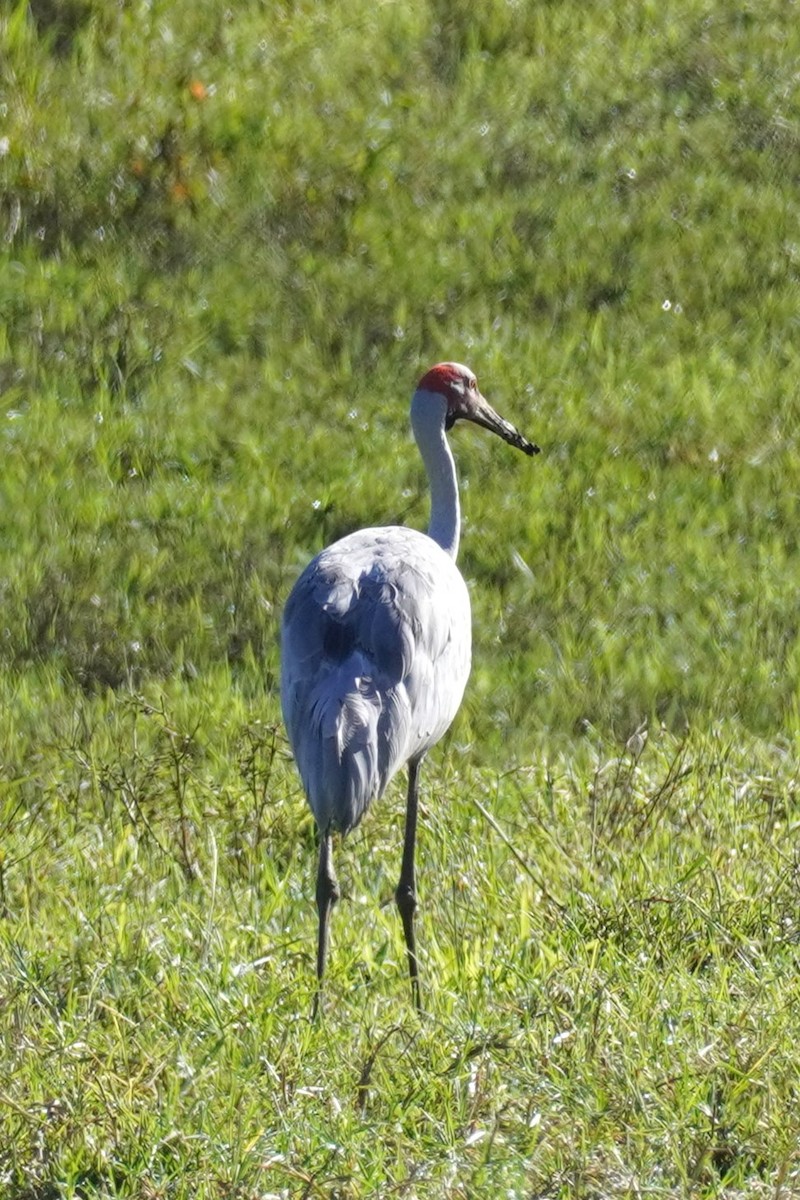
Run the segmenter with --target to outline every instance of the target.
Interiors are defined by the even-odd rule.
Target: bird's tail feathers
[[[381,794],[389,780],[404,760],[405,736],[409,723],[404,717],[408,704],[403,687],[381,691],[371,677],[350,675],[346,690],[335,686],[335,676],[323,695],[318,696],[309,716],[316,735],[306,739],[306,743],[316,751],[307,763],[299,763],[309,801],[321,830],[332,828],[347,832],[359,823],[371,802]]]

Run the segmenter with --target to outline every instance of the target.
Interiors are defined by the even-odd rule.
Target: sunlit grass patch
[[[74,1196],[306,1196],[788,1197],[798,1190],[796,1060],[798,622],[797,197],[797,33],[784,4],[575,7],[568,4],[276,5],[37,3],[0,15],[4,75],[0,89],[0,449],[0,1189],[13,1200]],[[403,792],[399,785],[336,852],[341,881],[322,1022],[312,1026],[315,834],[279,722],[277,620],[294,577],[321,545],[361,525],[427,522],[423,472],[407,433],[407,399],[423,368],[444,357],[469,362],[488,397],[544,449],[535,463],[502,460],[484,440],[453,431],[465,515],[460,564],[473,596],[474,666],[462,713],[424,772],[418,885],[425,1015],[413,1013],[393,893],[399,871]]]

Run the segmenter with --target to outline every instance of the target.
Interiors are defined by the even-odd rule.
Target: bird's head
[[[466,366],[453,362],[442,362],[433,367],[420,379],[416,393],[434,393],[442,396],[446,402],[445,428],[450,430],[457,419],[469,420],[500,436],[504,441],[530,455],[538,453],[539,447],[525,438],[513,425],[498,414],[480,392],[475,374]]]

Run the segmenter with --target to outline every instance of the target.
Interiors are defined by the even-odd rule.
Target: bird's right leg
[[[421,759],[409,761],[406,822],[401,873],[395,897],[402,921],[406,945],[413,1000],[418,1011],[422,1011],[419,975],[414,924],[414,916],[417,906],[415,878],[415,851],[418,805],[418,775]]]
[[[339,888],[333,866],[332,853],[332,835],[328,832],[320,835],[320,851],[316,891],[316,899],[319,917],[317,960],[317,978],[318,982],[312,1012],[312,1019],[316,1017],[319,1007],[322,982],[326,964],[329,940],[329,921],[331,909],[339,898]]]

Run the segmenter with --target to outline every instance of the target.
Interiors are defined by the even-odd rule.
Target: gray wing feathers
[[[314,814],[321,829],[336,828],[347,831],[359,823],[372,800],[382,793],[393,774],[402,764],[410,714],[404,687],[380,691],[371,677],[362,674],[361,655],[343,663],[340,670],[328,676],[325,688],[315,688],[309,707],[308,722],[295,744],[297,763]]]
[[[425,535],[399,528],[355,533],[317,556],[297,581],[286,607],[283,620],[281,697],[285,721],[306,793],[320,829],[354,827],[394,774],[411,757],[419,756],[443,734],[459,705],[470,667],[469,604],[465,584],[449,558]]]

